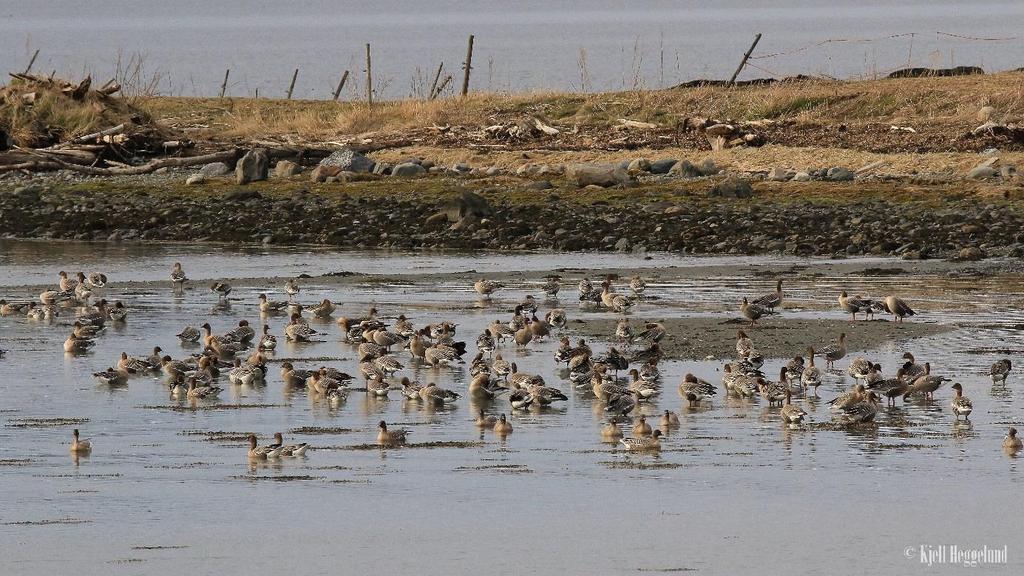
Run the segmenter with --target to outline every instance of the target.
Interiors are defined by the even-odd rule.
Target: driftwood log
[[[236,148],[230,150],[197,156],[165,158],[154,160],[145,164],[135,166],[104,168],[74,164],[66,161],[56,153],[38,150],[24,150],[28,154],[38,157],[39,161],[5,166],[0,166],[0,172],[18,170],[66,169],[86,174],[99,176],[138,175],[151,173],[159,169],[167,167],[181,167],[198,165],[216,162],[234,162],[241,156],[241,150]]]

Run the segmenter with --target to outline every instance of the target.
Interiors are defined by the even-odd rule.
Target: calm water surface
[[[665,393],[644,412],[680,411],[683,426],[669,435],[661,456],[629,456],[599,441],[603,414],[591,397],[572,392],[552,359],[556,342],[533,343],[524,351],[507,345],[502,353],[570,394],[564,406],[512,415],[515,432],[502,442],[471,423],[478,408],[508,412],[507,400],[483,407],[465,397],[450,407],[434,411],[394,395],[380,402],[357,392],[336,409],[282,386],[274,362],[267,386],[244,389],[223,383],[222,403],[261,406],[234,410],[174,411],[163,381],[142,376],[119,390],[98,385],[89,374],[110,365],[121,351],[142,355],[158,344],[178,358],[192,352],[173,337],[183,326],[209,320],[218,333],[244,319],[257,322],[256,294],[266,291],[280,295],[282,287],[258,280],[236,283],[229,310],[214,310],[214,297],[200,285],[176,298],[166,285],[126,291],[118,281],[164,277],[170,261],[181,259],[197,278],[269,276],[351,270],[430,271],[540,269],[560,265],[589,268],[697,264],[692,260],[657,255],[651,262],[620,255],[413,256],[261,249],[242,253],[227,248],[67,245],[60,257],[31,243],[7,242],[0,265],[0,296],[33,296],[18,286],[56,277],[57,269],[104,269],[112,282],[104,295],[123,300],[133,309],[126,324],[108,328],[90,354],[73,358],[59,351],[73,317],[66,313],[52,324],[0,317],[0,347],[10,350],[0,364],[0,490],[4,495],[0,532],[8,574],[139,574],[290,572],[309,574],[399,573],[452,574],[502,573],[603,574],[691,570],[706,574],[741,574],[756,565],[795,574],[844,573],[954,573],[964,568],[924,567],[905,556],[908,547],[943,544],[1009,546],[1009,565],[982,567],[984,573],[1019,574],[1023,565],[1018,536],[1022,466],[999,449],[1007,425],[1022,423],[1021,379],[1013,376],[1006,388],[992,387],[984,373],[996,355],[968,353],[981,347],[1019,350],[1024,294],[996,279],[819,277],[796,279],[788,289],[795,306],[833,297],[836,287],[854,284],[880,292],[897,287],[930,310],[920,321],[956,324],[953,331],[913,342],[856,343],[850,357],[866,352],[888,367],[909,349],[963,383],[975,406],[971,425],[954,425],[945,386],[932,402],[914,401],[879,414],[878,425],[850,431],[785,430],[765,403],[717,399],[700,410],[686,410],[674,388],[687,371],[718,382],[717,362],[665,362]],[[434,278],[405,284],[355,284],[340,290],[314,278],[304,281],[303,302],[331,296],[351,316],[374,304],[390,318],[402,311],[419,325],[448,318],[470,344],[492,318],[507,318],[514,303],[537,290],[538,275],[529,274],[490,302],[479,302],[467,286]],[[673,279],[669,271],[648,289],[656,299],[637,308],[634,318],[716,314],[726,320],[720,301],[767,290],[770,279],[750,282],[752,261],[735,262],[735,273],[697,279]],[[341,342],[335,323],[326,322],[324,342],[300,345],[280,344],[273,361],[294,357],[301,366],[331,365],[355,373],[355,349]],[[307,457],[251,466],[243,442],[203,432],[251,433],[264,439],[277,430],[315,447]],[[382,419],[411,428],[413,441],[483,441],[467,447],[352,450],[375,438],[375,423]],[[74,462],[65,448],[72,426],[25,426],[34,418],[83,418],[79,428],[96,443],[93,456]],[[408,367],[399,373],[464,391],[469,370]],[[829,420],[826,401],[852,383],[843,373],[830,374],[818,401],[799,400],[816,422]],[[571,286],[560,302],[573,318],[599,318],[605,313],[579,311]],[[836,317],[808,306],[785,315]],[[336,428],[333,434],[289,433],[300,427]],[[772,359],[764,372],[776,373],[783,359]],[[284,320],[269,320],[278,335]]]
[[[765,34],[743,77],[819,74],[833,77],[872,76],[906,66],[979,65],[994,71],[1019,67],[1022,56],[1019,23],[1024,17],[1024,3],[984,0],[966,1],[878,0],[862,2],[836,0],[764,1],[577,0],[561,2],[480,0],[470,3],[451,0],[354,2],[350,1],[247,0],[142,2],[126,0],[51,0],[44,2],[0,2],[0,69],[22,71],[36,48],[41,51],[34,70],[76,76],[91,73],[103,81],[115,72],[118,59],[124,68],[142,60],[142,78],[129,84],[142,85],[156,77],[160,92],[178,95],[217,95],[226,68],[231,70],[228,95],[284,97],[294,68],[300,68],[295,97],[329,99],[344,69],[353,71],[344,97],[360,99],[364,93],[364,44],[373,44],[374,87],[380,98],[425,94],[440,62],[459,86],[467,36],[476,34],[472,87],[477,90],[589,89],[604,90],[668,86],[695,78],[728,78],[756,32]]]

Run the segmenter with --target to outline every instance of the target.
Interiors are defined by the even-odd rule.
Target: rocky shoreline
[[[608,177],[622,180],[616,183],[581,185],[580,178],[600,177],[588,166],[525,176],[458,169],[430,170],[409,178],[380,174],[346,172],[319,183],[290,162],[291,171],[238,184],[234,173],[197,177],[194,170],[173,170],[153,175],[96,178],[60,172],[24,180],[12,177],[0,180],[0,236],[10,238],[46,238],[94,241],[208,241],[275,244],[314,244],[348,248],[543,249],[570,251],[667,251],[691,254],[785,254],[806,256],[875,255],[917,259],[940,258],[976,260],[991,256],[1024,257],[1024,217],[1010,192],[965,192],[963,183],[920,184],[903,181],[776,182],[767,177],[760,181],[723,173],[648,180],[634,178],[635,167],[608,169]]]

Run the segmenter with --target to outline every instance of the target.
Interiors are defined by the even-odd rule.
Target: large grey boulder
[[[608,187],[630,181],[630,176],[626,170],[617,166],[605,166],[589,164],[571,164],[566,166],[565,171],[566,178],[580,187],[591,185],[603,187]]]
[[[688,178],[696,178],[704,175],[700,169],[689,161],[687,160],[681,160],[675,164],[669,169],[668,173],[670,176],[674,176]]]
[[[650,172],[653,174],[667,174],[678,161],[678,159],[670,158],[656,160],[650,163]]]
[[[372,172],[375,162],[364,155],[356,151],[349,148],[344,148],[336,151],[326,158],[321,161],[319,165],[338,167],[340,171],[359,172],[367,173]]]
[[[301,167],[295,162],[288,160],[279,160],[275,166],[275,176],[282,178],[286,178],[298,175],[301,171]]]
[[[713,187],[709,192],[709,196],[714,197],[741,199],[753,197],[753,190],[749,182],[745,180],[737,178],[727,178]]]
[[[833,167],[828,169],[826,175],[826,179],[830,181],[850,181],[854,180],[855,174],[851,170],[841,167]]]
[[[391,171],[391,175],[394,177],[412,177],[419,176],[426,173],[428,171],[419,164],[411,162],[404,162],[394,166]]]
[[[229,166],[223,162],[214,162],[205,165],[200,168],[199,173],[200,174],[207,178],[227,175],[231,171]]]
[[[238,161],[235,171],[235,179],[237,184],[246,184],[250,182],[266,180],[269,168],[269,157],[264,149],[257,148],[249,151]]]
[[[466,218],[477,219],[487,218],[493,215],[493,209],[487,200],[483,197],[477,194],[464,189],[460,195],[451,197],[445,204],[441,212],[446,215],[448,222],[459,222]]]

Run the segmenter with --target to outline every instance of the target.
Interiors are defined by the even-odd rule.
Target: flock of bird
[[[475,339],[475,354],[467,362],[471,380],[464,392],[397,376],[409,361],[431,369],[466,364],[467,342],[456,340],[456,323],[442,322],[417,327],[402,313],[389,322],[372,307],[365,316],[336,318],[344,342],[356,350],[358,359],[354,376],[333,367],[299,368],[291,362],[282,362],[279,373],[285,387],[306,388],[309,394],[339,404],[356,391],[382,398],[395,391],[410,400],[435,405],[457,402],[465,393],[478,400],[507,401],[510,411],[540,408],[568,400],[564,391],[502,357],[503,346],[527,347],[532,341],[552,338],[568,324],[566,310],[554,307],[538,318],[538,300],[529,295],[514,307],[510,318],[495,319]],[[668,332],[662,323],[648,321],[637,329],[624,314],[643,300],[647,282],[633,275],[626,293],[615,292],[612,276],[595,285],[585,277],[577,286],[580,305],[622,314],[610,339],[622,344],[597,355],[582,337],[574,343],[562,334],[554,355],[571,387],[598,400],[608,420],[599,432],[604,441],[619,443],[629,451],[660,451],[663,434],[680,425],[679,414],[665,409],[655,430],[639,408],[660,396],[663,387],[659,363],[664,355],[659,344]],[[138,374],[163,374],[171,399],[197,402],[218,397],[223,379],[232,387],[264,384],[269,378],[267,359],[279,342],[266,320],[276,315],[289,318],[281,336],[295,344],[317,341],[326,334],[310,325],[306,317],[332,318],[339,308],[328,299],[307,306],[295,301],[302,289],[294,278],[283,287],[288,300],[273,300],[261,293],[255,305],[264,321],[259,332],[244,319],[229,331],[216,335],[209,323],[185,327],[176,336],[184,343],[202,344],[202,352],[176,359],[156,346],[149,356],[132,356],[123,351],[115,363],[93,376],[104,385],[121,386]],[[766,357],[745,330],[736,331],[736,359],[723,364],[721,385],[728,396],[764,400],[779,407],[778,418],[788,427],[801,428],[808,414],[794,399],[817,397],[824,373],[815,358],[823,360],[825,372],[847,357],[846,333],[823,347],[808,346],[806,355],[788,360],[775,381],[761,371]],[[105,275],[77,273],[77,281],[61,271],[57,287],[40,293],[38,302],[0,302],[0,314],[46,320],[70,310],[76,320],[63,348],[74,355],[88,351],[109,322],[125,322],[129,308],[96,295],[108,283]],[[920,364],[909,351],[894,374],[885,377],[881,365],[859,356],[850,360],[846,371],[857,383],[827,403],[838,425],[860,425],[874,421],[884,397],[890,405],[917,395],[929,398],[951,378],[933,374],[930,362]],[[856,322],[857,314],[889,313],[897,323],[916,313],[903,299],[892,295],[876,300],[843,293],[838,297],[838,307]],[[760,318],[779,313],[785,298],[780,279],[775,291],[753,299],[743,298],[738,311],[754,326]],[[279,432],[274,443],[260,446],[255,435],[249,435],[249,458],[268,459],[304,455],[308,444],[285,444]],[[693,408],[717,395],[719,387],[688,372],[678,385],[678,393]],[[488,414],[481,408],[474,424],[505,438],[513,427],[505,413]],[[956,419],[968,419],[974,407],[959,383],[954,383],[950,406]],[[376,440],[383,447],[404,445],[411,431],[391,428],[380,420]],[[994,385],[1005,385],[1013,365],[1008,358],[994,363],[988,371]],[[472,288],[486,300],[504,287],[500,282],[480,278]],[[180,293],[189,281],[180,263],[174,264],[170,277],[174,291]],[[1009,428],[1002,447],[1014,454],[1023,447],[1015,429]],[[547,297],[556,297],[561,288],[561,277],[551,276],[540,285]],[[76,428],[70,449],[75,454],[90,453],[93,443],[80,438]],[[233,289],[227,282],[215,282],[209,288],[224,303]],[[632,423],[627,436],[621,424]]]

